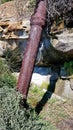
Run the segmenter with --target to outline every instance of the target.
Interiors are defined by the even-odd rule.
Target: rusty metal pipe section
[[[22,93],[25,99],[27,98],[28,91],[29,89],[29,85],[31,80],[32,74],[34,67],[36,57],[38,49],[41,36],[43,26],[45,25],[46,15],[46,1],[44,0],[45,1],[40,1],[36,10],[34,14],[32,15],[31,19],[30,23],[31,21],[31,26],[29,40],[28,38],[27,46],[25,51],[23,60],[22,65],[20,72],[20,74],[18,80],[17,87],[16,89],[21,93]]]

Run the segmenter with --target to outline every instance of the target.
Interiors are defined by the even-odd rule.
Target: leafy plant
[[[4,56],[11,71],[18,71],[16,72],[20,71],[20,69],[22,61],[22,56],[20,52],[20,48],[16,47],[18,48],[16,48],[12,51],[13,50],[8,49],[4,51]]]
[[[14,88],[3,87],[1,88],[0,89],[0,130],[44,130],[48,129],[46,130],[51,130],[50,128],[50,124],[42,119],[37,115],[36,114],[33,109],[30,109],[26,110],[25,108],[21,108],[19,104],[20,100],[22,97],[22,95],[15,91]]]
[[[5,61],[0,60],[0,88],[4,86],[13,87],[17,86],[16,85],[16,79],[11,73],[8,67],[5,62]]]
[[[28,101],[30,105],[31,103],[32,107],[35,107],[38,102],[40,101],[44,94],[45,93],[41,87],[42,86],[38,86],[34,84],[31,84],[31,86],[29,90],[28,97]]]
[[[65,62],[64,65],[64,67],[69,75],[73,74],[73,61],[68,61],[70,62]]]

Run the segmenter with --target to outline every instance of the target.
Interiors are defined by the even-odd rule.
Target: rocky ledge
[[[9,48],[12,52],[11,53],[11,58],[9,55],[8,60],[10,57],[10,59],[11,63],[15,64],[16,61],[21,64],[21,63],[23,56],[24,51],[26,47],[27,41],[29,37],[30,31],[30,18],[29,16],[27,20],[26,16],[25,18],[21,17],[20,19],[17,19],[19,14],[18,15],[17,7],[15,2],[8,2],[0,6],[0,40],[0,56],[3,56],[5,51],[8,51]],[[72,28],[68,28],[68,29],[63,26],[63,24],[62,22],[58,28],[57,26],[57,31],[58,29],[60,30],[55,32],[51,31],[53,32],[48,36],[45,32],[43,28],[43,30],[41,39],[37,56],[36,61],[36,65],[43,66],[49,66],[51,64],[60,64],[66,61],[71,60],[73,59],[73,30]],[[29,5],[28,4],[27,1],[25,6]],[[24,11],[25,13],[25,9],[24,7]],[[13,60],[15,61],[11,61],[11,60],[15,59]],[[35,45],[35,40],[34,43]],[[9,10],[8,8],[9,6]],[[15,57],[16,55],[16,59]],[[20,9],[21,11],[21,8]],[[23,15],[23,12],[22,13]]]

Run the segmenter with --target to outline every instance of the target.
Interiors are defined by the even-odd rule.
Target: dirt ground
[[[48,121],[48,123],[50,123],[52,127],[51,130],[55,130],[53,128],[54,125],[55,127],[55,129],[58,130],[73,130],[73,100],[71,99],[70,99],[59,97],[58,96],[50,98],[47,94],[43,93],[41,89],[40,91],[40,87],[38,90],[35,86],[35,89],[32,85],[29,91],[28,98],[28,102],[34,109],[35,107],[35,109],[44,120]],[[44,97],[46,98],[43,98]]]
[[[60,130],[73,130],[73,118],[69,118],[62,121],[62,122],[57,125]]]
[[[43,115],[43,118],[48,121],[52,123],[58,130],[73,130],[73,101],[69,100],[69,99],[65,101],[62,101],[54,99],[50,99],[44,107],[40,114],[41,115]]]

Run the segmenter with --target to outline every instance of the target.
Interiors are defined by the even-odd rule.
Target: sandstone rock
[[[59,96],[68,98],[73,99],[73,92],[70,86],[71,86],[71,84],[70,80],[65,80],[59,79],[56,84],[55,90],[55,94],[59,95]]]
[[[4,22],[2,21],[6,22],[4,21],[9,22],[13,22],[17,20],[17,11],[15,6],[15,2],[14,1],[10,1],[10,2],[5,3],[1,5],[0,6],[0,22]]]
[[[16,0],[8,2],[7,2],[3,4],[0,5],[0,22],[4,22],[2,21],[7,22],[12,22],[21,21],[23,19],[28,17],[29,18],[30,17],[32,12],[29,10],[28,9],[27,5],[28,1],[27,0],[23,1],[25,0]]]
[[[28,34],[30,31],[30,20],[28,19],[29,20],[25,19],[27,20],[23,19],[22,24],[23,27]]]
[[[4,33],[7,33],[9,31],[19,30],[23,29],[21,24],[19,23],[13,23],[9,24],[9,25],[5,30],[4,28]]]
[[[73,29],[65,29],[62,33],[58,34],[56,34],[56,38],[58,39],[53,39],[57,41],[56,42],[55,44],[54,41],[53,41],[52,45],[58,50],[63,52],[67,52],[73,49]]]

